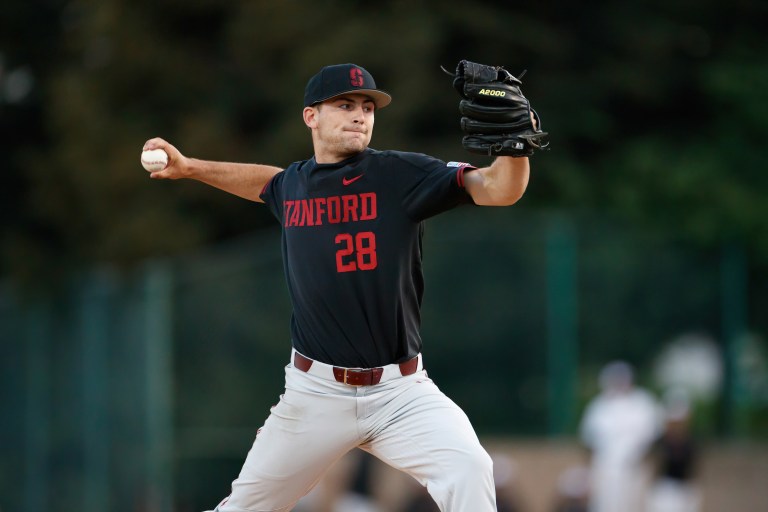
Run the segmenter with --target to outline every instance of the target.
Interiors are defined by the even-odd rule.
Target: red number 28
[[[336,263],[338,272],[343,272],[372,270],[377,267],[377,261],[375,235],[373,232],[361,232],[354,235],[347,233],[338,234],[335,238],[335,244],[343,246],[336,253]]]

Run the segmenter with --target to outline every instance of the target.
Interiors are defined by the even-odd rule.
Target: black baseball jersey
[[[339,163],[318,165],[314,159],[294,163],[271,179],[260,196],[281,223],[283,263],[293,309],[291,332],[293,346],[301,353],[313,359],[340,366],[369,368],[404,361],[418,354],[422,345],[420,334],[420,308],[423,294],[422,251],[423,220],[461,204],[473,202],[463,186],[464,171],[473,168],[467,164],[443,161],[421,154],[368,149]]]

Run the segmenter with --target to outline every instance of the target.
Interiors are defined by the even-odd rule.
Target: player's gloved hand
[[[532,155],[534,151],[547,148],[549,144],[549,135],[541,130],[541,121],[537,113],[530,107],[530,103],[520,90],[521,82],[502,67],[484,65],[462,60],[457,66],[455,74],[447,73],[454,77],[453,85],[462,97],[459,106],[461,116],[461,128],[465,135],[462,140],[462,146],[470,152],[494,156],[508,156],[519,157]]]

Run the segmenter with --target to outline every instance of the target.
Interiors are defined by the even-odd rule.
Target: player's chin
[[[344,148],[344,152],[350,155],[356,154],[361,152],[365,150],[368,146],[369,139],[367,138],[355,138],[345,141]]]

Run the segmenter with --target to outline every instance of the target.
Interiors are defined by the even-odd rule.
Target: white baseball
[[[163,149],[155,149],[153,150],[147,150],[142,152],[141,157],[141,164],[147,171],[152,172],[163,170],[168,165],[168,155]]]

